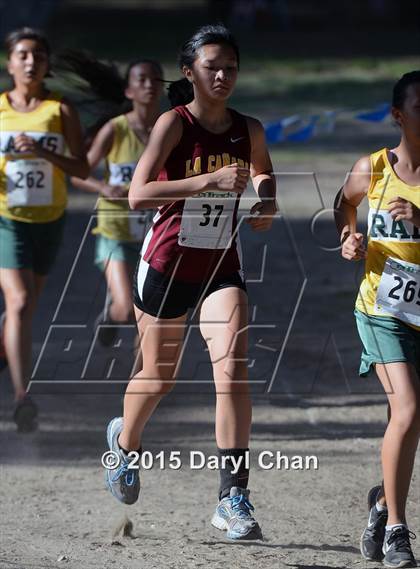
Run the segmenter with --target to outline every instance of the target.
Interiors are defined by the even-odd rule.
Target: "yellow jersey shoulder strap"
[[[371,178],[370,185],[368,191],[368,196],[370,195],[375,186],[379,181],[383,179],[384,175],[384,171],[387,166],[387,160],[386,158],[387,148],[384,148],[370,155],[371,171]]]
[[[124,114],[113,118],[112,121],[114,132],[114,137],[113,146],[119,146],[124,138],[130,134],[130,130],[126,116]]]
[[[7,108],[8,104],[7,96],[7,92],[3,92],[0,96],[0,111],[4,110]]]
[[[111,120],[112,121],[114,132],[113,143],[110,151],[107,157],[107,162],[118,163],[122,163],[137,162],[145,146],[138,138],[129,125],[126,115],[120,115]]]
[[[110,151],[107,157],[108,161],[113,162],[118,162],[121,158],[121,154],[125,154],[124,150],[124,141],[130,133],[129,132],[128,122],[125,115],[120,115],[111,119],[114,133],[113,139],[113,143]]]

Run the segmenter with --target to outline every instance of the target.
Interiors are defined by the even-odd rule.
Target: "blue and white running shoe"
[[[251,540],[262,539],[262,534],[261,529],[258,523],[251,514],[254,508],[249,501],[250,490],[237,487],[232,487],[230,491],[230,495],[221,499],[211,520],[212,525],[218,529],[227,531],[226,537],[235,540]]]
[[[118,437],[123,428],[123,417],[118,417],[111,420],[107,429],[107,439],[109,450],[119,457],[119,465],[113,470],[106,470],[106,483],[108,488],[114,497],[121,502],[128,505],[134,504],[138,498],[140,490],[140,482],[138,469],[128,468],[132,460],[126,456],[119,446],[118,441]]]

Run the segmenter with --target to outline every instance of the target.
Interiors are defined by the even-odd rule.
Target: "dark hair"
[[[33,28],[28,27],[24,27],[10,32],[6,37],[4,43],[8,58],[9,57],[18,43],[25,39],[34,40],[41,44],[47,55],[49,57],[51,53],[51,49],[48,41],[43,33]]]
[[[84,96],[78,105],[87,107],[89,114],[97,117],[95,122],[86,129],[86,138],[91,142],[94,136],[103,125],[115,116],[129,111],[132,107],[131,102],[125,97],[125,90],[128,85],[131,70],[137,65],[146,64],[153,66],[163,80],[163,71],[161,65],[156,61],[148,59],[138,59],[130,62],[124,74],[122,74],[116,65],[112,62],[101,61],[88,52],[70,49],[66,49],[60,52],[54,59],[54,69],[57,73],[66,75],[66,79],[76,84],[78,90],[83,92]],[[91,96],[86,100],[86,94]],[[68,74],[73,75],[71,80]]]
[[[207,25],[200,28],[188,41],[184,43],[178,57],[178,63],[181,70],[185,66],[190,68],[196,59],[197,52],[201,47],[211,44],[225,45],[231,47],[235,53],[239,68],[240,58],[238,46],[231,32],[222,24],[217,25]],[[193,85],[185,78],[172,82],[168,89],[168,96],[171,103],[172,107],[179,105],[186,104],[192,101],[194,97]]]
[[[131,60],[123,76],[115,64],[111,62],[100,61],[94,56],[88,52],[70,49],[67,49],[60,52],[54,60],[54,68],[59,72],[71,73],[78,79],[84,81],[85,85],[78,84],[79,89],[92,93],[98,98],[103,101],[120,105],[128,101],[125,96],[125,90],[128,85],[130,73],[135,66],[143,64],[151,64],[163,79],[163,71],[161,66],[157,61],[146,59]]]
[[[124,76],[125,82],[125,87],[127,87],[129,83],[129,79],[131,70],[135,67],[139,65],[149,65],[153,67],[160,77],[163,79],[164,75],[163,69],[160,63],[155,60],[149,59],[137,59],[139,60],[134,60],[129,63]]]
[[[420,70],[416,70],[411,72],[404,74],[397,82],[394,86],[393,91],[392,106],[398,109],[402,109],[407,95],[407,90],[410,85],[416,84],[420,84]]]

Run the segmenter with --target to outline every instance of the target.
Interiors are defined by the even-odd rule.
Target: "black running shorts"
[[[188,309],[196,306],[215,291],[230,287],[240,288],[246,292],[246,286],[240,272],[238,271],[226,277],[217,277],[213,280],[200,283],[188,283],[175,280],[168,276],[157,271],[141,258],[135,273],[133,286],[134,303],[137,308],[150,315],[163,319],[177,318],[187,313]]]

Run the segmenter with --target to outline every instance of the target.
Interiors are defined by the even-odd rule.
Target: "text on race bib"
[[[5,170],[7,181],[7,199],[8,207],[43,206],[52,205],[53,197],[52,181],[53,173],[52,164],[45,160],[41,159],[35,159],[33,160],[11,160],[7,161]]]
[[[386,313],[390,314],[409,324],[420,326],[420,265],[403,261],[389,257],[386,261],[376,296],[375,311],[377,314]]]
[[[395,242],[420,242],[420,229],[412,223],[407,220],[395,220],[387,210],[375,210],[370,207],[368,218],[368,232],[370,239],[374,241]]]
[[[52,152],[61,154],[64,150],[64,139],[62,134],[49,132],[24,131],[25,134],[36,141],[45,149]],[[15,138],[23,131],[6,131],[0,129],[0,153],[12,157],[17,157],[22,154],[16,149]]]
[[[233,220],[237,195],[231,192],[222,193],[212,192],[208,192],[185,200],[178,240],[179,245],[186,247],[202,248],[207,249],[225,249],[231,246]]]
[[[129,185],[132,179],[136,165],[136,163],[124,163],[126,164],[109,163],[109,178],[108,183],[111,185]]]

